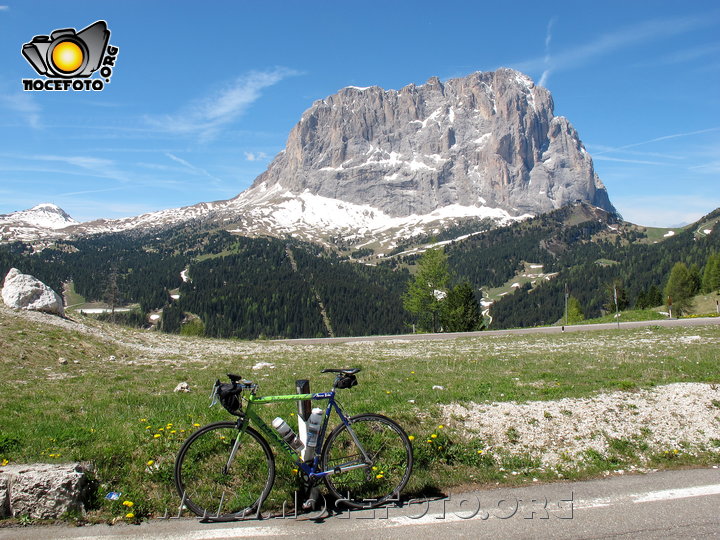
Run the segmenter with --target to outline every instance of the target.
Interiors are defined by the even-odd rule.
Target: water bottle
[[[318,436],[323,417],[323,410],[319,408],[313,408],[307,422],[307,447],[314,450],[318,443]]]
[[[297,436],[290,426],[280,417],[276,417],[272,422],[272,426],[277,430],[280,435],[296,452],[300,453],[304,447],[303,443]]]

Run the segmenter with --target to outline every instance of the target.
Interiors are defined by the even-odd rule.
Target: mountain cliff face
[[[433,77],[424,85],[408,85],[400,90],[348,87],[312,105],[290,133],[286,147],[240,199],[262,196],[269,189],[299,195],[304,193],[374,208],[393,218],[426,214],[451,205],[503,210],[511,216],[543,213],[580,200],[610,211],[615,211],[576,132],[565,117],[554,117],[552,96],[545,88],[535,86],[527,76],[511,69],[500,69],[495,72],[481,72],[445,82]]]

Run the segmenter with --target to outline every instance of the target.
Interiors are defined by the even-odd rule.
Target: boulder
[[[27,516],[34,519],[57,519],[67,512],[84,514],[85,510],[85,502],[89,494],[88,466],[78,463],[69,464],[52,464],[6,465],[0,469],[0,517]]]
[[[30,275],[24,274],[12,267],[5,278],[2,290],[2,299],[7,306],[12,308],[46,312],[64,316],[63,300],[59,294],[36,278]]]

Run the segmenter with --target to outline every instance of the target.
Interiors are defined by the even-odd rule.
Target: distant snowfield
[[[490,218],[502,224],[523,220],[532,217],[532,215],[513,216],[503,209],[484,206],[468,206],[453,204],[423,215],[414,215],[393,217],[376,208],[324,197],[306,191],[297,196],[278,185],[269,187],[261,185],[236,200],[235,204],[245,209],[255,223],[262,223],[276,228],[283,233],[301,229],[309,229],[327,232],[344,232],[350,234],[349,238],[362,236],[366,234],[398,230],[402,235],[409,236],[426,233],[428,224],[461,218]]]

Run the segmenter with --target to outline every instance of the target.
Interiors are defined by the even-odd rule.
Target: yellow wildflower
[[[154,460],[148,460],[147,462],[147,466],[151,466],[155,463]]]
[[[435,434],[433,433],[430,437],[433,439],[437,438],[437,434]]]
[[[415,438],[415,436],[413,435],[411,435],[407,438],[411,441],[413,441]]]
[[[442,425],[438,425],[438,429],[443,429],[444,427],[444,425],[440,424]]]
[[[130,512],[125,515],[125,518],[129,519],[133,519],[135,517],[134,513]]]
[[[122,503],[122,505],[127,507],[130,508],[134,506],[134,503],[131,501],[127,500]]]
[[[8,465],[9,461],[7,459],[3,459],[1,463],[0,461],[0,466],[4,466]]]
[[[196,427],[200,427],[200,424],[198,423],[193,423],[193,426]]]
[[[154,438],[156,438],[156,439],[161,437],[161,434],[160,433],[156,433],[155,435],[154,433]]]
[[[381,474],[377,474],[376,477],[376,479],[382,479],[384,476]]]

